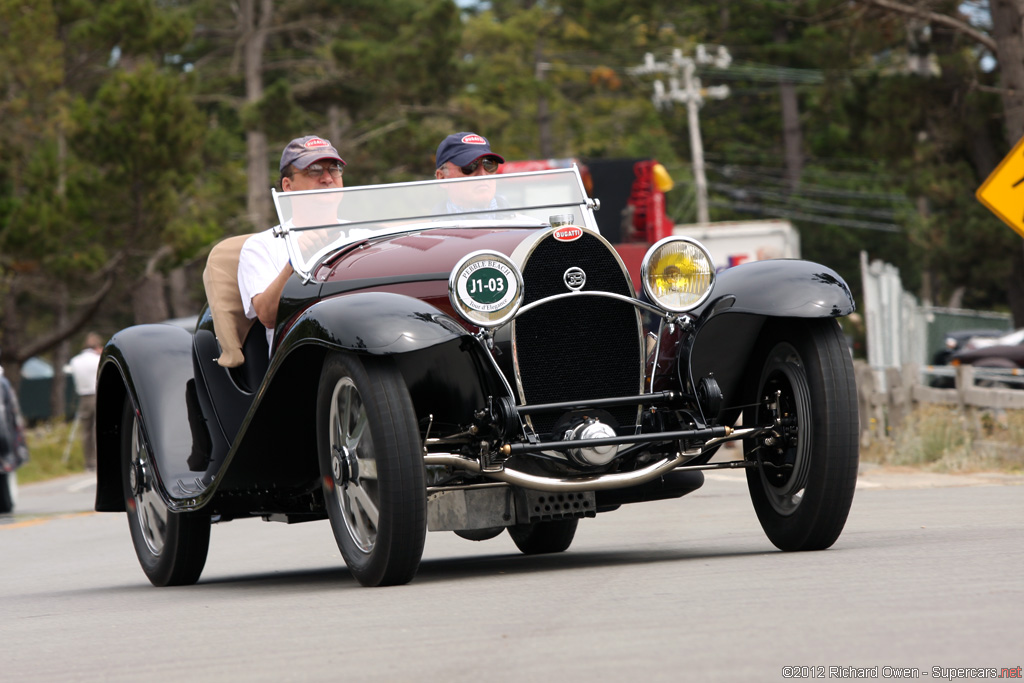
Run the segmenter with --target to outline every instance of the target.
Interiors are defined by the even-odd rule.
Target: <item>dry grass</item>
[[[23,484],[50,479],[57,477],[84,471],[84,460],[79,431],[72,436],[72,423],[61,421],[50,421],[29,429],[26,436],[30,454],[30,460],[18,470],[18,482]]]
[[[1024,411],[1013,411],[986,409],[963,409],[933,404],[922,404],[907,416],[903,423],[890,429],[888,438],[876,440],[862,449],[861,456],[863,460],[884,465],[911,466],[938,472],[964,472],[993,471],[1024,472]]]

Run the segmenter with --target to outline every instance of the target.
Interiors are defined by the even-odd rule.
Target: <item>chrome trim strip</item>
[[[580,290],[582,291],[568,292],[554,295],[535,301],[520,308],[515,317],[517,317],[544,304],[570,297],[591,296],[600,296],[617,300],[630,304],[637,308],[641,308],[661,317],[666,317],[666,311],[641,301],[637,299],[613,293],[600,290]]]

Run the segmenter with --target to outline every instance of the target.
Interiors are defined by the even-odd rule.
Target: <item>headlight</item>
[[[463,257],[456,265],[449,278],[449,297],[455,311],[466,320],[480,327],[491,328],[501,325],[515,315],[523,300],[523,277],[515,265],[506,255],[491,251],[478,251]]]
[[[671,312],[678,313],[689,311],[707,299],[712,289],[715,276],[715,267],[707,250],[698,241],[685,237],[668,237],[654,244],[645,255],[641,268],[641,277],[645,293],[653,303]]]

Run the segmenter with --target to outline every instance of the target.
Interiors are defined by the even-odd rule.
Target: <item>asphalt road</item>
[[[250,519],[214,526],[206,572],[195,587],[153,589],[135,560],[124,515],[92,513],[92,482],[83,476],[23,487],[17,515],[0,517],[0,681],[609,681],[755,681],[892,678],[909,666],[925,679],[973,680],[963,668],[1012,668],[1024,665],[1024,477],[929,475],[868,469],[862,476],[846,530],[832,550],[792,554],[775,551],[759,529],[740,473],[711,473],[703,489],[680,500],[629,506],[582,523],[571,550],[556,556],[520,556],[507,536],[476,544],[447,533],[429,533],[422,567],[411,585],[381,589],[359,588],[340,560],[327,521],[287,526]]]

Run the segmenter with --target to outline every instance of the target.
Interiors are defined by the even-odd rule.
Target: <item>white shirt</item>
[[[274,236],[272,228],[256,234],[247,239],[240,253],[238,272],[238,285],[246,317],[250,319],[258,318],[252,302],[253,297],[265,291],[280,273],[289,261],[286,243],[284,238]],[[273,329],[266,329],[268,345],[271,345],[273,338]]]
[[[86,348],[71,359],[63,370],[72,376],[77,394],[83,396],[95,394],[97,374],[100,357],[100,353],[92,348]]]

